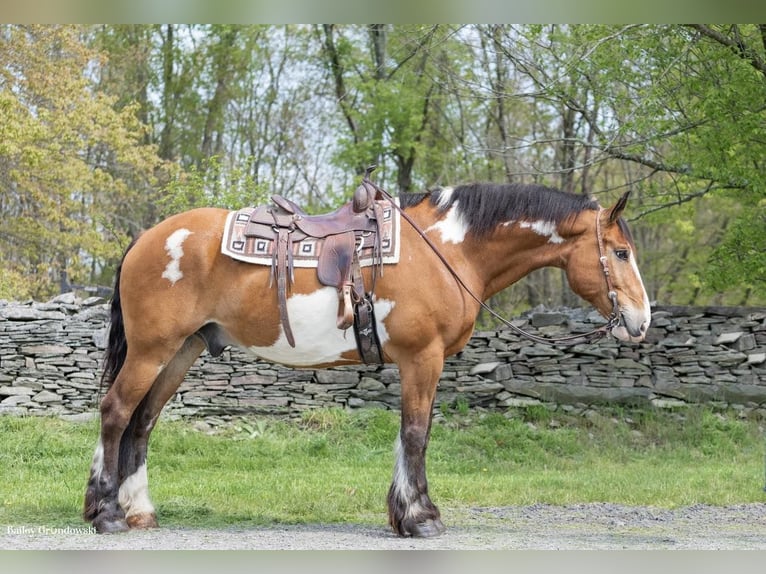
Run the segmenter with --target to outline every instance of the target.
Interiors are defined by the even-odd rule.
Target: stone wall
[[[666,407],[701,402],[714,402],[766,408],[766,308],[655,307],[647,341],[637,345],[619,344],[612,338],[590,344],[556,347],[533,343],[504,330],[475,333],[462,353],[448,359],[439,384],[437,404],[463,402],[496,410],[542,402],[563,405],[628,404]],[[107,332],[108,308],[102,299],[92,298],[81,301],[69,293],[46,303],[12,303],[0,301],[0,414],[53,414],[83,419],[95,412],[99,390],[100,367]],[[400,398],[399,372],[393,365],[349,367],[320,370],[293,369],[253,360],[234,348],[215,360],[205,352],[193,367],[167,409],[177,415],[268,414],[295,415],[307,409],[329,406],[399,408]],[[595,312],[583,309],[549,311],[537,309],[516,319],[514,323],[543,336],[585,331],[603,322]]]

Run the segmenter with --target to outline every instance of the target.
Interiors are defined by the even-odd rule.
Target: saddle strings
[[[370,169],[365,175],[365,180],[373,186],[400,214],[426,243],[441,261],[460,286],[489,314],[517,334],[535,342],[549,345],[562,344],[575,344],[582,341],[589,343],[596,341],[608,335],[609,331],[618,325],[620,321],[616,292],[613,287],[609,271],[607,259],[604,252],[600,221],[604,209],[600,208],[597,216],[596,225],[597,239],[601,266],[607,283],[608,295],[613,305],[612,311],[605,324],[591,331],[581,334],[558,337],[543,337],[525,331],[497,313],[482,300],[473,291],[463,280],[427,235],[395,201],[389,193],[368,179]]]

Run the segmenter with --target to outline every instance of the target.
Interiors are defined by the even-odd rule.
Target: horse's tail
[[[123,263],[126,256],[135,243],[134,239],[126,250],[116,270],[114,287],[110,312],[110,327],[104,361],[104,368],[101,379],[101,387],[105,382],[108,387],[113,383],[123,366],[127,355],[127,342],[125,334],[120,292],[120,282]]]

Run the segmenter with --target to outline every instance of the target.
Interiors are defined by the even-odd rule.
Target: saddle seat
[[[309,237],[322,238],[351,231],[377,231],[376,218],[368,212],[374,205],[375,199],[382,199],[374,190],[362,184],[355,190],[352,200],[331,213],[315,215],[309,215],[296,203],[279,195],[272,195],[271,199],[278,209],[291,216],[290,221],[299,230]],[[271,223],[268,216],[256,213],[251,218],[251,223],[256,219],[262,223]],[[273,215],[274,207],[266,207],[265,212]]]
[[[372,314],[371,296],[366,293],[358,257],[357,248],[362,237],[374,236],[375,254],[373,269],[373,283],[376,265],[383,272],[378,223],[382,220],[378,199],[385,199],[377,187],[365,178],[355,191],[351,200],[333,212],[317,215],[309,215],[299,205],[279,195],[271,196],[273,205],[260,206],[253,211],[244,232],[245,237],[254,237],[277,242],[272,262],[272,281],[276,278],[281,321],[287,339],[291,346],[295,346],[287,312],[286,299],[290,286],[294,280],[293,255],[293,244],[308,238],[324,241],[317,265],[317,278],[321,284],[334,287],[338,290],[339,300],[337,327],[344,330],[355,324],[355,319],[360,312],[360,303],[365,302],[365,308],[361,312]],[[366,363],[368,357],[362,356]]]

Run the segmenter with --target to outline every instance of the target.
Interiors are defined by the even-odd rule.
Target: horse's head
[[[645,338],[651,319],[651,309],[636,261],[635,245],[625,221],[621,217],[629,196],[628,191],[611,208],[583,212],[581,220],[587,227],[581,234],[567,263],[566,272],[571,287],[579,295],[591,303],[604,317],[610,317],[616,311],[620,321],[610,332],[617,338],[624,341],[639,342]]]

